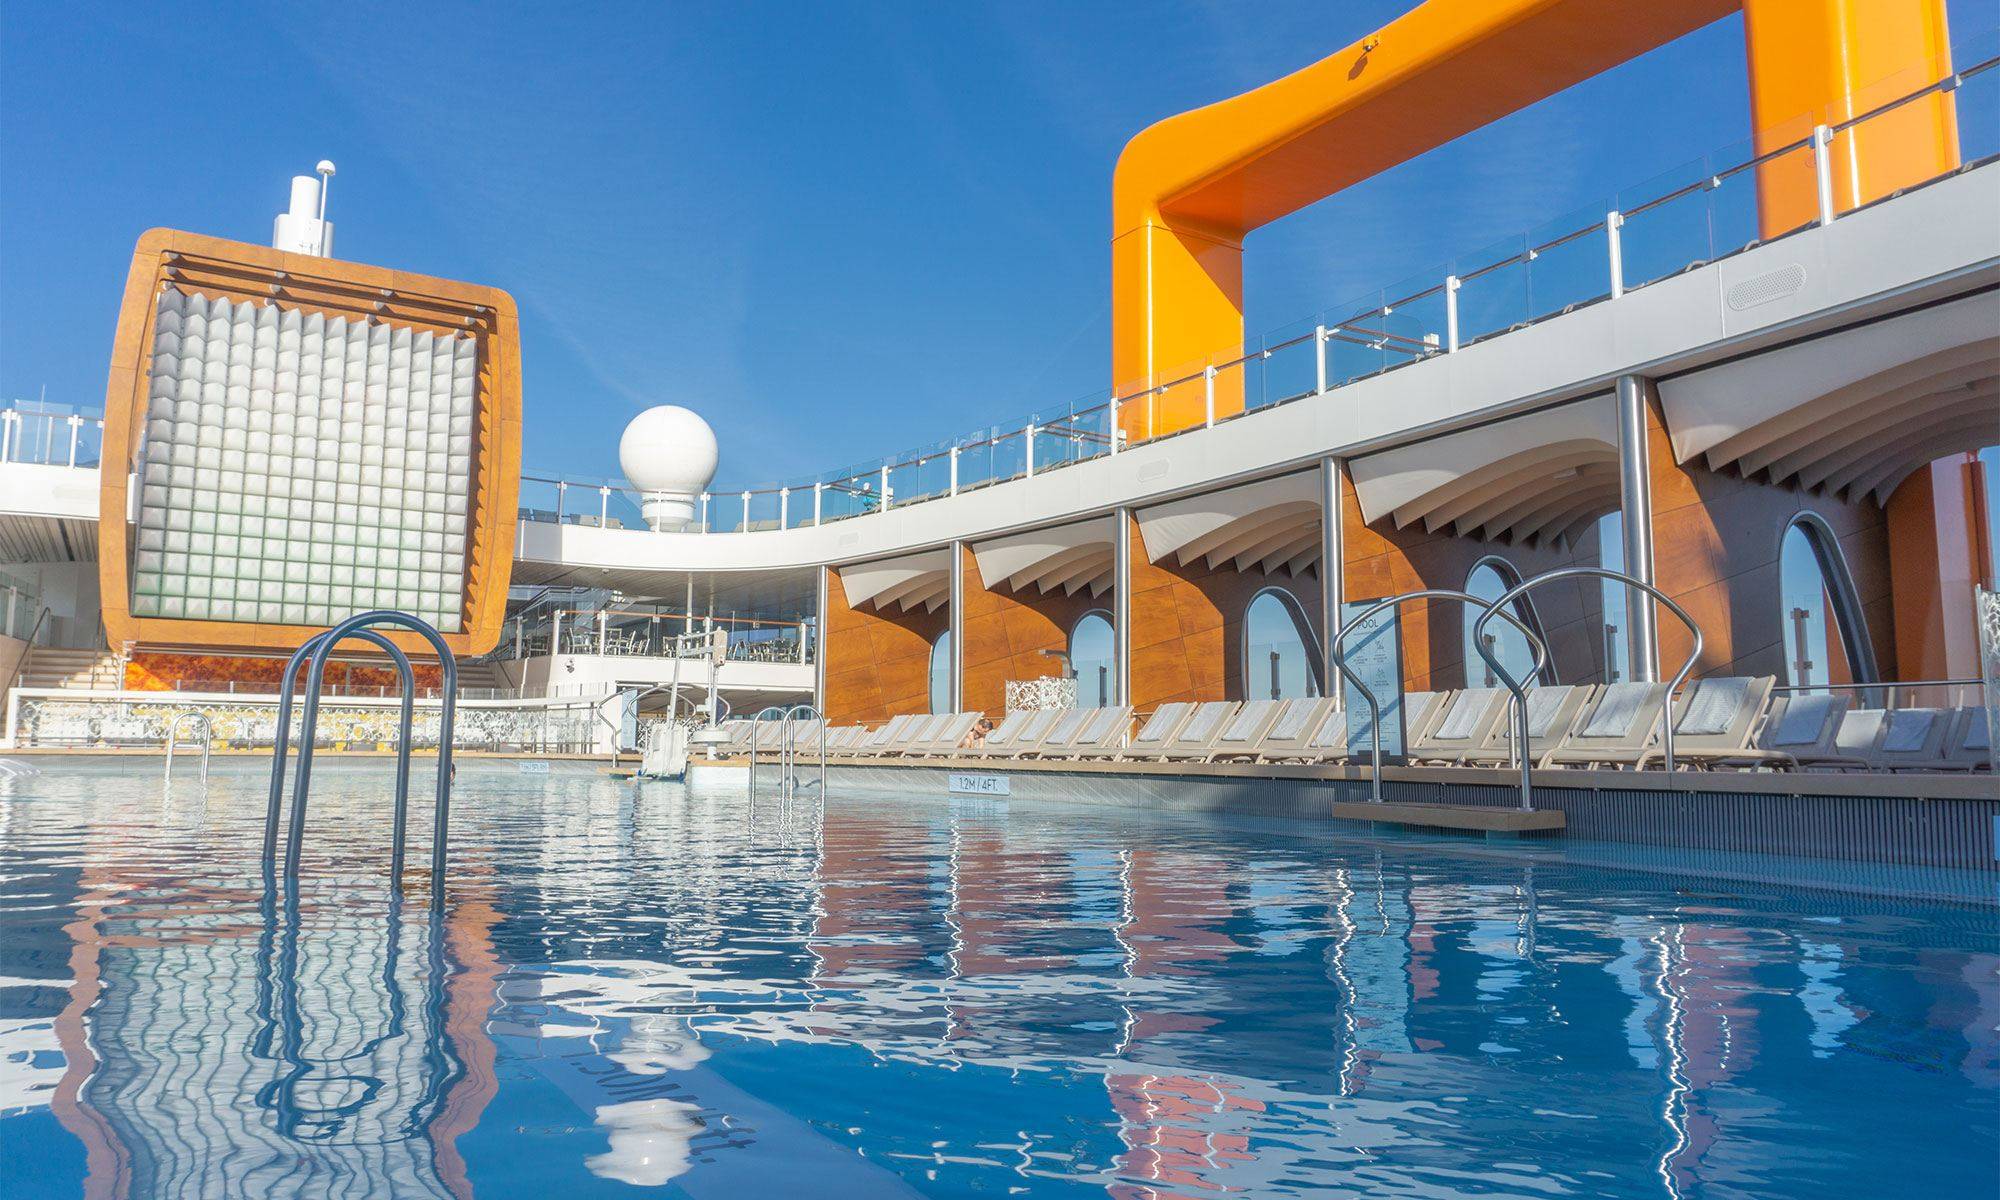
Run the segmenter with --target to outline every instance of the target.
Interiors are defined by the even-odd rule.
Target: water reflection
[[[314,858],[328,865],[289,899],[262,892],[252,869],[260,800],[221,772],[204,806],[33,779],[0,800],[0,1097],[0,1138],[44,1105],[84,1153],[72,1183],[91,1195],[622,1195],[635,1186],[709,1195],[1083,1194],[1138,1200],[1237,1194],[1770,1196],[1994,1193],[2000,1084],[2000,931],[1992,914],[1578,865],[1559,853],[996,804],[844,799],[782,813],[729,799],[578,777],[466,776],[447,919],[434,926],[384,896],[380,797],[331,773]]]

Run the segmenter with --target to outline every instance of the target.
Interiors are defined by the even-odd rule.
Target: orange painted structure
[[[1114,181],[1112,259],[1112,384],[1120,397],[1199,374],[1204,366],[1233,357],[1243,342],[1242,241],[1251,231],[1737,10],[1745,11],[1753,115],[1762,149],[1807,137],[1816,123],[1839,120],[1950,73],[1942,0],[1432,0],[1368,37],[1291,75],[1239,96],[1159,122],[1133,138],[1120,157]],[[1957,144],[1950,97],[1938,94],[1866,133],[1869,170],[1861,171],[1845,133],[1837,205],[1851,208],[1957,164]],[[1200,422],[1207,408],[1198,379],[1122,409],[1119,421],[1129,437],[1166,433]],[[1811,170],[1786,164],[1761,179],[1766,229],[1793,229],[1818,210]],[[1242,409],[1241,380],[1218,379],[1214,410],[1223,417]]]

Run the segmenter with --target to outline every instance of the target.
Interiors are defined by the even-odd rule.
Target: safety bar
[[[385,636],[370,630],[359,630],[348,639],[370,643],[385,651],[396,665],[402,687],[391,868],[392,882],[399,890],[403,863],[407,810],[410,743],[414,717],[414,673],[405,653]],[[283,792],[283,773],[288,754],[291,717],[299,668],[329,637],[323,632],[305,641],[288,660],[279,690],[279,701],[273,743],[273,764],[268,796],[263,854],[267,872],[275,862]],[[313,738],[307,733],[304,743],[310,747]]]
[[[1345,647],[1346,638],[1376,614],[1387,609],[1399,610],[1402,604],[1415,599],[1450,599],[1484,608],[1486,601],[1467,592],[1451,589],[1422,589],[1387,598],[1373,605],[1353,620],[1345,622],[1332,644],[1333,661],[1340,674],[1353,683],[1369,703],[1372,740],[1371,802],[1381,803],[1381,740],[1379,699],[1363,679],[1347,666]],[[1503,616],[1527,637],[1537,656],[1535,667],[1538,674],[1548,665],[1548,651],[1543,639],[1513,612],[1502,612]],[[1510,687],[1514,694],[1513,705],[1521,723],[1525,722],[1525,698],[1523,693]],[[1488,607],[1481,623],[1496,611]],[[1525,747],[1517,745],[1517,751],[1525,755]]]
[[[442,675],[436,794],[433,832],[431,904],[434,911],[442,911],[445,869],[448,855],[448,827],[458,672],[455,656],[433,625],[411,614],[389,610],[376,610],[355,615],[300,649],[309,655],[309,670],[286,854],[286,878],[296,878],[308,799],[321,688],[327,659],[338,642],[376,626],[389,625],[411,630],[428,641],[438,657]],[[412,714],[409,706],[410,688],[406,685],[399,765],[399,795],[407,790],[407,755],[412,733]],[[399,885],[402,856],[403,805],[399,801],[392,878]],[[408,672],[407,656],[392,648],[401,672]],[[275,779],[283,761],[274,758],[274,789],[279,786]]]
[[[170,724],[166,748],[164,782],[170,784],[179,731],[183,722],[191,720],[195,722],[202,736],[200,774],[201,781],[205,785],[208,780],[213,737],[212,724],[205,713],[194,710],[179,713]]]
[[[798,704],[786,710],[782,719],[780,736],[781,752],[785,765],[782,770],[784,795],[788,800],[795,793],[796,784],[797,750],[792,744],[791,725],[794,717],[805,714],[805,719],[819,721],[819,775],[817,783],[819,794],[823,800],[826,790],[827,757],[826,748],[826,723],[817,709],[808,704]]]
[[[1473,626],[1473,643],[1475,649],[1516,698],[1516,743],[1520,753],[1522,811],[1532,810],[1531,770],[1533,765],[1526,713],[1526,686],[1512,676],[1483,643],[1485,623],[1519,597],[1543,584],[1569,578],[1593,577],[1611,580],[1645,592],[1672,612],[1691,633],[1691,651],[1662,696],[1662,743],[1664,771],[1671,773],[1675,768],[1672,707],[1675,695],[1697,664],[1705,643],[1701,629],[1686,611],[1658,588],[1623,572],[1595,566],[1575,566],[1546,572],[1519,584],[1492,602]]]

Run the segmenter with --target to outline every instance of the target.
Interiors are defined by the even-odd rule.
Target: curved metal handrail
[[[307,804],[321,687],[328,655],[338,642],[359,631],[381,625],[400,626],[425,638],[437,654],[442,671],[436,797],[434,815],[431,901],[433,911],[443,908],[443,886],[448,847],[448,828],[457,684],[457,659],[434,626],[411,614],[390,610],[376,610],[355,615],[327,632],[311,655],[294,788],[294,798],[287,843],[286,876],[296,878]]]
[[[802,713],[810,720],[819,720],[819,793],[823,798],[825,794],[827,763],[826,740],[826,722],[822,714],[811,704],[797,704],[786,710],[782,719],[781,732],[781,751],[786,765],[782,770],[783,778],[781,785],[787,798],[795,793],[797,750],[792,744],[791,723],[794,717]]]
[[[406,829],[410,747],[414,716],[414,673],[405,653],[384,635],[366,629],[353,632],[349,638],[372,644],[385,651],[395,663],[402,686],[391,871],[392,886],[400,888]],[[299,667],[327,640],[328,633],[320,633],[304,642],[288,660],[279,690],[279,703],[273,747],[273,764],[267,807],[263,859],[268,872],[275,863],[278,828],[282,806],[284,769],[289,749],[290,722]],[[305,736],[305,745],[310,746],[313,738]]]
[[[1691,635],[1691,653],[1667,687],[1662,698],[1662,743],[1664,771],[1671,773],[1675,768],[1673,741],[1673,698],[1700,658],[1704,644],[1702,630],[1686,611],[1657,587],[1622,572],[1595,566],[1577,566],[1552,570],[1518,584],[1489,605],[1486,612],[1474,623],[1474,647],[1519,701],[1516,734],[1521,773],[1521,808],[1525,811],[1532,808],[1531,772],[1533,761],[1526,718],[1525,687],[1504,668],[1484,645],[1482,634],[1486,623],[1504,606],[1536,587],[1563,579],[1589,577],[1608,579],[1645,592],[1662,604],[1686,626]]]
[[[1486,601],[1467,592],[1453,589],[1422,589],[1387,598],[1378,602],[1350,621],[1344,622],[1343,627],[1332,643],[1332,658],[1339,673],[1355,684],[1369,704],[1372,741],[1372,759],[1371,802],[1382,802],[1380,786],[1381,748],[1379,699],[1363,680],[1346,665],[1345,639],[1378,613],[1387,609],[1399,609],[1402,604],[1415,599],[1451,599],[1485,608]],[[1547,665],[1549,656],[1544,640],[1514,613],[1506,612],[1501,614],[1527,638],[1537,653],[1536,669],[1538,673]],[[1514,692],[1514,704],[1524,713],[1525,700],[1520,692]]]
[[[202,753],[200,769],[201,782],[205,785],[208,780],[213,737],[213,725],[206,714],[197,710],[188,710],[176,715],[169,727],[164,774],[164,782],[170,784],[179,731],[182,723],[191,719],[197,723],[202,737]]]
[[[758,731],[756,726],[764,723],[766,719],[775,715],[780,724],[780,736],[782,740],[787,730],[783,724],[788,710],[781,706],[766,706],[751,718],[752,726],[749,741],[749,761],[748,794],[753,806],[756,798],[757,788],[757,771]],[[781,765],[783,760],[783,753],[781,748]]]

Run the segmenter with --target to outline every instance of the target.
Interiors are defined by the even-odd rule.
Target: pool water
[[[413,818],[407,903],[388,901],[386,763],[320,763],[298,895],[267,894],[258,868],[265,781],[255,761],[221,761],[205,789],[187,764],[163,792],[156,762],[43,762],[42,776],[0,781],[0,1196],[533,1197],[1108,1196],[1124,1200],[1241,1196],[1983,1197],[2000,1191],[2000,922],[1993,910],[1605,867],[1553,847],[1007,801],[859,795],[788,806],[501,762],[466,763],[454,802],[448,912],[437,924],[427,914],[428,818]]]

